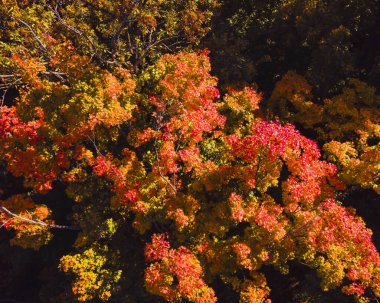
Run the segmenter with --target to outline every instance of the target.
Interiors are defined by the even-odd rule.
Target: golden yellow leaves
[[[96,298],[99,298],[102,302],[106,302],[110,297],[117,281],[121,278],[122,270],[111,270],[107,264],[107,257],[103,254],[107,252],[107,248],[103,247],[94,247],[86,250],[79,254],[65,256],[61,258],[60,265],[60,269],[66,273],[70,273],[75,274],[75,279],[72,285],[72,291],[77,297],[78,301],[83,302]]]
[[[15,235],[10,242],[13,245],[17,245],[26,248],[30,248],[37,250],[43,245],[47,244],[52,237],[50,230],[44,224],[54,224],[54,221],[49,219],[50,211],[45,205],[37,205],[29,198],[22,195],[15,195],[0,203],[6,209],[0,213],[0,221],[6,228],[15,230]]]

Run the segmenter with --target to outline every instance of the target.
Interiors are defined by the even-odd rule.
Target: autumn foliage
[[[380,256],[371,238],[372,232],[352,208],[344,207],[338,197],[350,186],[357,185],[379,191],[379,143],[372,140],[380,137],[378,99],[374,89],[358,80],[352,79],[342,93],[320,103],[313,101],[312,88],[302,76],[290,71],[277,84],[268,103],[253,86],[230,86],[219,92],[217,78],[212,75],[208,50],[185,50],[163,54],[153,48],[165,49],[163,42],[195,43],[205,32],[216,1],[179,1],[177,9],[167,1],[146,1],[146,7],[132,1],[119,1],[114,5],[106,1],[77,1],[80,10],[73,5],[47,5],[47,11],[37,5],[25,21],[27,11],[20,3],[6,25],[22,23],[30,32],[18,28],[18,35],[25,36],[25,44],[19,51],[11,47],[17,39],[9,36],[8,47],[0,46],[6,62],[0,61],[1,72],[11,72],[16,84],[3,80],[5,87],[17,87],[17,94],[0,105],[0,165],[7,178],[20,181],[20,188],[0,185],[0,223],[12,237],[10,244],[37,250],[50,243],[56,228],[75,233],[75,242],[61,254],[58,268],[70,286],[62,290],[54,302],[184,302],[206,303],[221,302],[221,288],[225,287],[242,303],[271,303],[271,293],[266,268],[273,268],[286,276],[294,263],[302,264],[317,273],[323,292],[338,288],[361,303],[380,296]],[[64,188],[64,199],[75,203],[67,217],[68,226],[56,225],[54,209],[40,201],[59,188]],[[48,24],[38,23],[35,29],[27,27],[40,9],[45,12]],[[317,142],[303,136],[291,122],[315,131]],[[112,41],[112,53],[101,52],[108,47],[107,39]],[[132,19],[119,19],[124,9]],[[51,28],[50,36],[41,32],[44,26]],[[322,156],[318,143],[325,143]],[[87,20],[92,13],[97,18]],[[132,28],[135,35],[128,37]],[[55,19],[60,25],[51,24]]]
[[[277,83],[270,100],[269,109],[284,120],[299,124],[307,129],[311,129],[317,133],[317,139],[324,144],[323,148],[326,153],[327,159],[337,164],[340,169],[339,175],[346,184],[360,186],[367,189],[372,189],[379,194],[380,190],[379,184],[380,118],[379,97],[374,88],[357,79],[350,79],[347,86],[343,89],[342,93],[331,98],[323,100],[323,105],[312,100],[312,88],[303,77],[293,72],[289,72]]]

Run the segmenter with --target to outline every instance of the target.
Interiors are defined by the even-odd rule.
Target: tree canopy
[[[116,1],[3,1],[0,10],[0,91],[2,95],[0,110],[0,232],[9,242],[0,252],[5,261],[0,276],[17,276],[17,267],[29,256],[49,256],[46,267],[41,260],[34,278],[43,281],[37,288],[39,302],[188,302],[205,303],[222,302],[261,303],[278,302],[272,296],[274,271],[290,277],[295,266],[300,265],[318,280],[321,293],[342,289],[341,301],[370,302],[380,296],[380,256],[372,238],[372,232],[353,208],[346,206],[344,196],[358,189],[380,194],[380,101],[374,80],[376,56],[366,37],[376,35],[377,5],[375,1],[354,2],[350,1],[227,1],[205,0],[157,1],[120,0]],[[359,60],[367,51],[372,56],[366,63]],[[5,299],[15,299],[16,293],[5,293]],[[18,257],[11,267],[12,250]],[[317,302],[310,292],[308,302]],[[363,50],[357,45],[358,41],[364,42]],[[304,302],[301,296],[293,302]]]

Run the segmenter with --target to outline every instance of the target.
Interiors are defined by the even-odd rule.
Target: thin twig
[[[3,93],[1,101],[1,105],[0,106],[3,107],[5,101],[5,97],[7,93],[9,88],[6,88]]]
[[[181,38],[185,36],[183,35],[173,35],[175,36],[167,37],[163,38],[155,41],[156,42],[150,43],[148,44],[142,52],[140,56],[139,55],[138,57],[136,53],[136,59],[135,67],[137,70],[137,67],[141,64],[144,59],[148,54],[148,52],[151,48],[156,46],[157,45],[166,41],[169,41],[177,38]],[[171,46],[175,44],[174,42]],[[136,48],[137,50],[137,47]]]
[[[294,230],[292,230],[288,232],[284,235],[282,239],[284,239],[289,236],[296,233],[301,230],[303,230],[311,225],[317,218],[319,219],[318,215],[317,217],[316,215],[313,219],[307,222],[298,228]]]
[[[26,22],[21,19],[16,18],[17,21],[21,23],[29,29],[29,30],[33,35],[35,39],[38,43],[42,49],[45,53],[49,54],[49,52],[46,46],[40,39],[36,31]]]
[[[54,8],[50,6],[51,11],[52,10],[56,17],[59,22],[64,26],[73,32],[77,34],[87,40],[91,45],[92,52],[90,60],[96,55],[97,51],[97,49],[94,43],[88,36],[88,35],[83,32],[77,28],[68,24],[63,18],[60,14],[57,8],[54,9]]]
[[[46,71],[48,72],[43,72],[40,74],[47,75],[51,75],[55,76],[63,82],[65,83],[69,83],[70,82],[66,79],[62,77],[67,75],[67,74],[62,72],[50,71]]]
[[[140,2],[140,0],[135,0],[132,4],[129,10],[129,12],[124,15],[122,19],[121,24],[117,30],[112,36],[112,42],[114,49],[113,54],[115,53],[117,49],[117,45],[119,41],[121,33],[126,26],[128,22],[131,22],[131,20],[129,20],[129,18],[138,2]]]
[[[0,75],[0,80],[5,79],[18,77],[17,78],[15,81],[6,83],[0,84],[0,89],[7,89],[15,85],[22,80],[22,74],[9,74],[7,75]],[[64,83],[69,83],[69,81],[62,76],[67,76],[67,73],[56,71],[46,71],[44,72],[40,72],[39,75],[46,76],[54,76]]]
[[[116,171],[113,167],[107,164],[107,159],[100,151],[97,146],[95,136],[94,134],[94,139],[90,138],[92,137],[87,136],[90,141],[93,145],[95,149],[96,153],[102,157],[105,163],[105,164],[109,170],[112,170],[124,187],[127,189],[127,186],[126,186],[122,177],[122,175],[120,175],[120,172]]]
[[[23,79],[19,78],[14,81],[10,83],[8,83],[0,84],[0,89],[9,89],[11,87],[17,86],[15,85],[19,82],[21,82],[21,80]],[[21,85],[25,83],[23,83],[19,83],[18,85]]]

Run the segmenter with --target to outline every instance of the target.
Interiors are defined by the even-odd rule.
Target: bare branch
[[[97,51],[97,49],[94,43],[88,36],[88,35],[77,28],[67,23],[60,14],[57,8],[55,8],[55,9],[50,6],[51,11],[52,10],[56,17],[59,22],[68,29],[73,32],[77,34],[82,37],[90,43],[92,51],[91,59],[96,55]]]
[[[0,75],[0,78],[8,78],[21,77],[21,74],[10,74],[6,75]]]
[[[159,44],[163,44],[166,41],[168,41],[176,39],[186,37],[183,35],[174,35],[174,36],[162,38],[163,39],[159,39],[153,42],[148,43],[148,44],[142,52],[140,56],[136,57],[135,69],[143,62],[144,58],[148,55],[148,51],[152,48]],[[180,41],[176,41],[178,42],[174,42],[169,46],[175,46],[173,45],[178,44],[183,43]],[[167,45],[164,46],[167,47]],[[137,46],[136,49],[138,49]]]
[[[63,76],[67,75],[67,73],[55,71],[44,71],[46,72],[41,72],[42,75],[50,75]],[[0,73],[0,78],[5,78],[3,79],[9,78],[20,77],[23,75],[21,74],[11,74],[1,75]]]
[[[6,88],[3,93],[0,106],[2,107],[3,106],[5,101],[5,97],[7,93],[9,88]]]
[[[61,229],[77,231],[81,230],[79,227],[50,224],[47,223],[37,219],[37,220],[26,218],[18,215],[12,212],[5,207],[4,206],[0,206],[0,211],[4,212],[5,213],[12,218],[19,220],[26,223],[37,225],[47,228],[54,229]],[[0,227],[2,227],[7,223],[5,223]]]
[[[62,76],[67,76],[67,74],[62,72],[50,71],[46,71],[48,72],[43,72],[40,74],[45,75],[52,75],[56,77],[60,80],[65,83],[69,83],[69,81]]]
[[[132,4],[130,8],[129,7],[129,12],[124,15],[120,25],[116,32],[112,35],[112,39],[115,50],[120,38],[120,36],[122,32],[126,25],[127,25],[128,21],[133,21],[128,19],[136,6],[140,1],[141,0],[135,0]],[[129,34],[128,35],[129,37]]]
[[[16,85],[27,84],[20,81],[22,81],[22,74],[8,74],[6,75],[0,75],[0,80],[3,81],[3,79],[17,78],[12,82],[8,82],[4,81],[4,83],[0,84],[0,89],[6,89],[6,90]],[[44,71],[46,72],[41,72],[38,74],[45,76],[54,76],[64,83],[69,83],[69,81],[62,76],[67,76],[67,74],[63,72],[53,71]],[[4,99],[5,95],[3,95]]]
[[[45,44],[42,42],[37,33],[28,23],[21,19],[16,18],[15,20],[16,20],[21,23],[29,29],[29,30],[33,35],[35,39],[38,43],[39,44],[41,49],[46,53],[49,54],[49,52]]]
[[[311,225],[318,219],[322,219],[318,214],[319,209],[320,211],[320,205],[318,205],[311,210],[316,211],[316,215],[310,220],[304,224],[294,230],[291,230],[286,233],[281,239],[285,239],[285,238],[298,232],[299,231],[304,230]],[[301,210],[297,208],[295,212],[292,213],[294,213],[299,211]]]
[[[21,78],[17,78],[15,81],[8,83],[6,83],[0,84],[0,89],[10,89],[8,88],[16,86],[16,84],[19,85],[24,84],[20,81],[22,80]],[[19,83],[20,82],[22,83]]]

